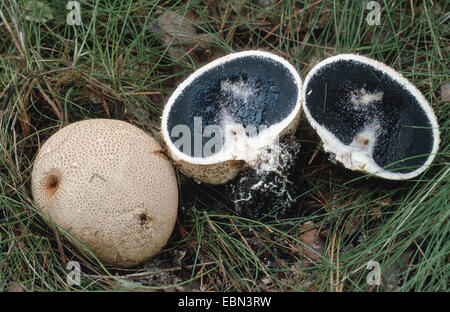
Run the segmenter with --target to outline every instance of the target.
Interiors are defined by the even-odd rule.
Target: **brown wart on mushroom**
[[[130,266],[135,265],[158,253],[169,239],[176,220],[178,201],[178,187],[173,167],[167,158],[160,156],[161,147],[153,138],[135,126],[119,120],[93,119],[74,123],[59,130],[44,143],[36,158],[32,173],[32,193],[34,201],[46,217],[47,222],[53,222],[74,236],[72,241],[82,252],[87,247],[101,260],[107,265]]]
[[[431,107],[419,90],[400,74],[384,64],[366,57],[350,54],[343,54],[328,58],[316,65],[307,75],[302,90],[302,103],[307,119],[323,141],[324,149],[347,168],[372,174],[385,179],[400,180],[412,178],[420,174],[430,165],[436,154],[439,142],[439,131],[436,117]]]

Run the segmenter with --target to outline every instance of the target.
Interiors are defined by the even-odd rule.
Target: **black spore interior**
[[[376,139],[373,154],[374,161],[381,167],[393,172],[404,173],[413,171],[424,164],[428,156],[432,151],[433,139],[431,124],[417,99],[403,86],[382,71],[368,64],[352,60],[338,60],[322,67],[316,74],[311,77],[306,90],[306,105],[312,116],[319,124],[329,130],[342,142],[347,145],[351,144],[355,136],[367,126],[377,124]],[[366,94],[382,94],[382,98],[363,104],[355,105],[354,99],[361,95],[361,89]]]
[[[293,110],[298,100],[298,87],[292,74],[284,65],[266,57],[253,55],[234,59],[211,69],[198,76],[176,99],[169,114],[167,126],[170,134],[174,126],[182,124],[188,126],[193,134],[194,130],[194,117],[202,117],[202,133],[207,125],[221,125],[225,115],[229,117],[246,128],[251,125],[259,129],[260,125],[268,126],[277,123],[286,118]],[[211,138],[203,136],[202,140],[203,145]],[[190,139],[193,147],[194,141],[194,135]],[[174,142],[178,137],[170,137]],[[189,151],[181,150],[188,155]]]

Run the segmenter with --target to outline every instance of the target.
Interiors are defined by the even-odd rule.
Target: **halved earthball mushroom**
[[[83,251],[82,244],[89,248],[104,264],[127,267],[135,265],[158,253],[168,240],[175,224],[178,202],[178,187],[174,170],[170,162],[161,152],[161,147],[153,138],[142,130],[124,121],[104,119],[93,119],[76,122],[63,128],[51,136],[42,146],[36,158],[33,169],[31,182],[33,199],[44,215],[48,216],[47,222],[56,224],[68,232],[75,238],[72,242]]]
[[[165,107],[162,118],[162,137],[171,158],[182,172],[196,180],[214,184],[222,184],[234,178],[245,164],[256,166],[260,154],[266,147],[277,143],[278,139],[287,134],[295,132],[300,118],[301,106],[300,101],[302,82],[295,68],[284,59],[268,52],[256,51],[245,51],[224,56],[200,68],[187,78],[173,93]]]
[[[366,57],[352,54],[343,54],[328,58],[316,65],[308,74],[303,85],[302,96],[303,107],[308,120],[323,141],[324,150],[332,154],[335,159],[350,169],[372,174],[385,179],[400,180],[412,178],[420,174],[430,165],[436,154],[439,143],[439,132],[437,120],[430,105],[418,89],[399,73],[382,63]]]

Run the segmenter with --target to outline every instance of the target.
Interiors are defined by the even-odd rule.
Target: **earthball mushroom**
[[[269,52],[255,51],[245,51],[224,56],[200,68],[183,81],[173,93],[164,108],[161,127],[162,137],[170,157],[183,173],[199,181],[215,184],[223,184],[237,176],[244,164],[254,167],[260,164],[260,155],[262,151],[267,151],[267,147],[278,143],[278,139],[285,135],[295,132],[300,118],[301,108],[300,102],[302,82],[295,68],[284,59]]]
[[[438,149],[439,141],[439,130],[436,117],[430,105],[420,91],[398,72],[382,63],[363,56],[351,54],[343,54],[328,58],[313,67],[305,79],[302,91],[302,104],[307,118],[322,140],[324,149],[347,168],[372,174],[378,177],[394,180],[402,180],[415,177],[424,171],[432,162]]]
[[[176,220],[178,201],[178,188],[174,169],[161,150],[160,144],[142,130],[124,121],[105,119],[91,119],[73,123],[61,129],[51,136],[42,146],[35,160],[31,180],[33,199],[44,215],[47,223],[55,223],[74,237],[72,243],[83,252],[83,245],[89,248],[100,260],[109,265],[128,267],[138,264],[159,252],[169,239]]]

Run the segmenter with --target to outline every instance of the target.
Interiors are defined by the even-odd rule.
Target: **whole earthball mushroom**
[[[138,128],[124,121],[105,119],[92,119],[76,122],[63,128],[51,136],[42,146],[36,158],[33,169],[31,182],[33,199],[44,215],[48,216],[46,222],[56,224],[71,234],[75,239],[70,241],[83,252],[83,245],[89,248],[100,260],[109,265],[129,267],[140,263],[159,252],[169,239],[176,220],[178,201],[178,188],[175,173],[171,164],[161,152],[161,147],[153,138]]]

